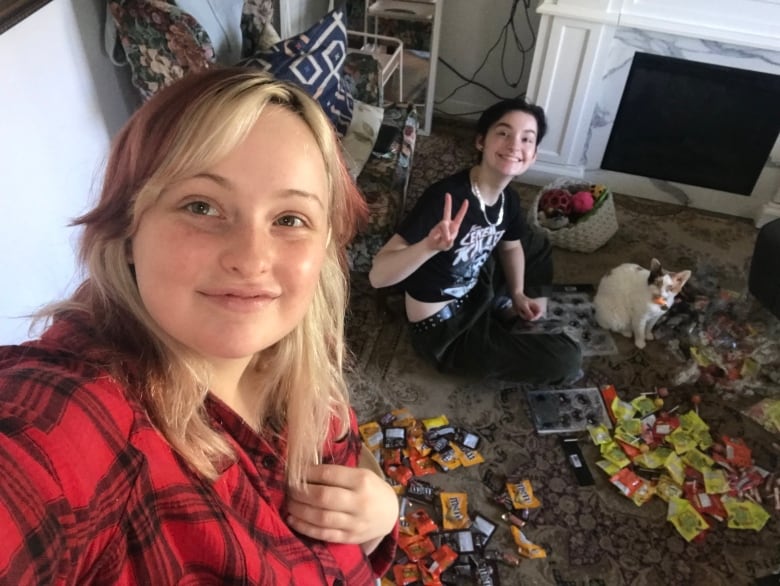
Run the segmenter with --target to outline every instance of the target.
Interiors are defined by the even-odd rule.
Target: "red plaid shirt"
[[[83,360],[89,346],[90,332],[76,320],[60,320],[36,343],[0,348],[0,584],[224,585],[229,584],[368,585],[387,570],[394,554],[397,530],[387,537],[368,560],[358,545],[329,544],[296,534],[284,523],[285,477],[278,455],[284,452],[284,445],[272,444],[259,437],[233,411],[213,397],[208,401],[209,414],[232,440],[239,460],[225,469],[213,484],[192,472],[155,429],[140,404],[129,398],[121,386]],[[324,461],[354,466],[358,459],[360,442],[353,413],[351,434],[343,441],[332,443]]]

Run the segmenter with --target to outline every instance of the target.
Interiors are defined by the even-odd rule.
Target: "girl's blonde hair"
[[[104,366],[142,401],[156,426],[193,469],[213,480],[234,454],[223,435],[211,427],[205,405],[209,385],[204,363],[164,333],[149,315],[141,300],[126,253],[141,216],[169,184],[198,172],[223,158],[246,137],[268,105],[281,106],[298,115],[309,127],[319,147],[328,174],[330,238],[316,293],[301,323],[287,336],[255,357],[252,366],[263,405],[261,433],[278,434],[284,431],[287,449],[287,472],[290,483],[301,484],[307,466],[320,460],[325,440],[335,420],[337,433],[346,433],[348,426],[348,395],[343,373],[345,353],[344,322],[348,292],[348,275],[345,248],[366,213],[365,204],[344,166],[335,132],[319,105],[298,87],[250,69],[218,68],[188,76],[156,94],[136,112],[115,138],[107,165],[100,199],[95,208],[73,222],[84,227],[79,255],[89,275],[70,300],[55,306],[51,315],[74,310],[87,311],[97,332],[96,344],[106,358]]]

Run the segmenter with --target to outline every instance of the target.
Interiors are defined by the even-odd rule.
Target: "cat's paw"
[[[646,344],[645,340],[641,339],[635,339],[635,344],[638,349],[641,349],[645,348]]]
[[[645,336],[645,340],[650,341],[654,340],[654,337],[652,333],[648,332]]]

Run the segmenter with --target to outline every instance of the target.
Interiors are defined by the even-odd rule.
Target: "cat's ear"
[[[651,285],[660,278],[663,274],[660,261],[654,258],[651,261],[649,274],[648,277],[648,284]]]
[[[676,288],[681,289],[689,279],[692,274],[690,270],[684,270],[673,275],[673,280],[675,284]]]

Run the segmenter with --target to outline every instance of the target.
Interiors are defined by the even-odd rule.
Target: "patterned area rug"
[[[494,480],[515,472],[530,480],[542,504],[523,531],[527,537],[547,550],[547,559],[524,560],[517,568],[499,564],[502,585],[674,585],[736,586],[754,584],[757,578],[780,572],[780,513],[775,511],[761,532],[729,529],[718,523],[701,543],[687,543],[666,519],[666,505],[657,497],[640,507],[620,494],[596,465],[597,450],[584,435],[579,443],[595,482],[591,487],[578,485],[556,435],[538,435],[529,413],[525,387],[494,381],[469,380],[442,375],[419,360],[409,346],[399,294],[388,297],[389,312],[381,311],[365,275],[354,274],[347,336],[356,362],[351,378],[354,404],[361,422],[377,419],[394,408],[406,407],[418,419],[445,414],[453,424],[477,433],[483,438],[479,449],[485,463],[425,478],[445,490],[467,492],[470,510],[500,524],[489,545],[493,549],[515,551],[509,529],[500,517],[504,509],[492,499]],[[655,256],[670,270],[693,269],[695,279],[714,281],[721,287],[745,295],[747,270],[756,232],[750,221],[706,213],[617,194],[618,233],[595,253],[583,254],[554,249],[556,283],[596,284],[605,271],[625,261],[646,265]],[[620,396],[629,399],[660,386],[671,386],[670,405],[679,405],[680,412],[690,409],[692,392],[702,396],[700,414],[717,437],[723,434],[743,438],[752,450],[755,462],[771,472],[780,472],[780,439],[740,412],[763,396],[780,397],[778,385],[769,381],[742,391],[725,394],[702,382],[671,385],[686,363],[666,341],[652,341],[640,352],[630,340],[615,335],[617,353],[586,357],[584,386],[614,384]],[[438,124],[432,136],[419,138],[411,180],[410,201],[428,184],[471,163],[470,130]],[[753,304],[746,319],[760,327],[777,320]],[[530,203],[538,188],[517,184],[524,203]]]

